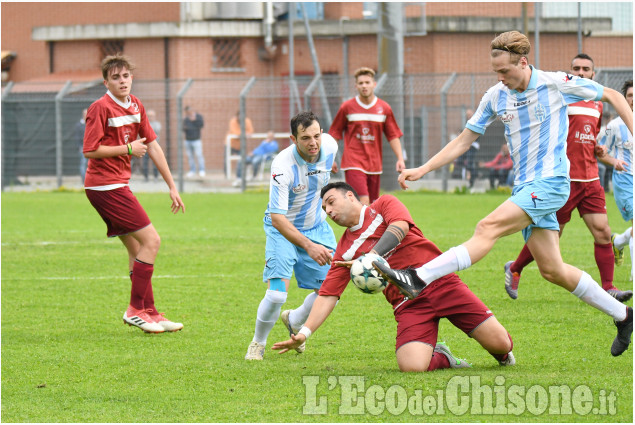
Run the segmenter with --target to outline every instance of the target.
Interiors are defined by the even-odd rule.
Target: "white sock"
[[[278,319],[280,314],[281,307],[287,299],[287,292],[274,291],[268,289],[258,308],[255,330],[253,341],[266,345],[268,335]]]
[[[621,234],[616,235],[614,242],[614,246],[618,249],[622,249],[632,238],[631,233],[632,227],[631,227]]]
[[[311,293],[307,295],[302,305],[291,311],[289,315],[289,322],[290,326],[294,329],[300,329],[307,319],[310,313],[313,304],[318,295],[314,290]]]
[[[611,316],[615,321],[621,321],[625,319],[627,314],[626,306],[611,296],[598,285],[586,272],[582,272],[582,275],[578,284],[572,293],[584,302]]]
[[[471,266],[471,260],[468,250],[462,245],[451,248],[439,256],[416,270],[418,277],[428,284],[439,278],[451,273],[465,269]]]

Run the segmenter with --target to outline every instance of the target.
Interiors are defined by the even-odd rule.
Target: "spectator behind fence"
[[[186,105],[185,110],[186,116],[183,123],[183,129],[185,133],[185,137],[186,151],[190,169],[186,176],[190,179],[196,175],[196,169],[198,164],[198,175],[201,177],[205,177],[205,164],[203,155],[201,135],[201,130],[204,125],[203,117],[192,108]]]
[[[240,113],[238,110],[235,115],[230,120],[228,126],[228,135],[241,136],[241,128],[239,118]],[[226,136],[226,143],[229,143],[230,147],[230,155],[240,155],[240,137],[231,137],[228,142]],[[249,137],[254,133],[252,121],[247,117],[245,117],[245,132],[247,137]],[[227,154],[225,149],[225,163],[224,161],[225,174],[227,174],[226,163],[227,165],[227,160],[226,156]]]
[[[479,166],[482,168],[489,168],[489,173],[490,189],[494,189],[498,186],[504,185],[512,187],[513,181],[513,174],[509,172],[513,166],[513,162],[510,156],[509,149],[506,143],[502,143],[501,149],[491,161],[487,162],[481,162]],[[497,179],[498,184],[495,183]]]
[[[250,155],[246,158],[245,163],[252,165],[254,179],[257,175],[262,162],[272,158],[277,153],[279,148],[278,143],[274,138],[274,131],[269,130],[267,134],[267,138],[261,142],[259,146],[252,151]],[[237,180],[234,185],[240,184],[242,173],[242,161],[239,161],[237,168]]]
[[[462,180],[469,180],[469,187],[472,188],[477,177],[478,173],[476,159],[476,152],[480,149],[480,145],[478,139],[473,142],[468,150],[455,161],[456,166],[461,170],[461,176]],[[466,119],[469,120],[473,116],[474,112],[472,109],[466,109]],[[453,134],[452,139],[456,138]]]
[[[158,179],[158,170],[154,164],[155,163],[151,163],[149,155],[144,155],[142,161],[143,159],[143,174],[146,182],[149,180],[149,168],[152,168],[154,179],[156,182]],[[148,110],[147,113],[148,120],[151,127],[154,131],[156,135],[157,142],[161,141],[160,140],[160,135],[162,127],[161,123],[156,118],[156,112],[153,110]]]
[[[79,149],[79,171],[81,180],[83,185],[85,176],[88,160],[88,158],[84,157],[83,150],[83,142],[86,124],[87,109],[83,109],[82,114],[82,118],[75,124],[73,132],[73,137],[76,142]]]

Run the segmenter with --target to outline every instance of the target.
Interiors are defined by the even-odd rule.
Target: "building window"
[[[243,72],[246,70],[241,65],[241,43],[240,39],[213,39],[212,72]]]
[[[103,40],[100,47],[101,51],[102,58],[105,58],[106,56],[115,55],[118,53],[123,53],[124,49],[124,40]]]

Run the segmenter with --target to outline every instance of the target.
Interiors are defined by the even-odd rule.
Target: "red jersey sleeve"
[[[384,133],[389,141],[404,136],[398,125],[395,118],[391,107],[386,103],[386,119],[384,127]]]
[[[344,267],[332,265],[328,272],[326,277],[320,288],[319,295],[324,296],[335,296],[340,297],[350,281],[350,270],[348,267]],[[340,256],[339,260],[341,260]]]
[[[104,136],[105,132],[107,117],[107,112],[105,108],[101,107],[101,103],[95,102],[87,109],[86,124],[83,145],[83,152],[91,152],[98,149]]]

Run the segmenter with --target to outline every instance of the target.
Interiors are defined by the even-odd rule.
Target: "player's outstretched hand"
[[[134,141],[130,143],[132,150],[132,155],[139,158],[143,157],[146,153],[148,148],[146,144],[145,145],[146,138],[142,138]]]
[[[279,354],[283,354],[290,350],[299,347],[304,341],[305,343],[306,338],[302,333],[297,335],[291,335],[290,339],[288,340],[275,343],[272,347],[272,350],[280,350]]]
[[[402,172],[405,168],[405,162],[402,160],[396,162],[396,170],[398,173]]]
[[[425,174],[420,166],[419,168],[407,169],[403,170],[398,177],[398,181],[402,189],[408,189],[408,184],[407,186],[406,181],[415,181],[421,178]]]
[[[174,189],[170,191],[170,197],[172,201],[171,210],[173,214],[179,213],[178,212],[180,208],[184,214],[185,210],[185,206],[179,195],[178,190]]]

